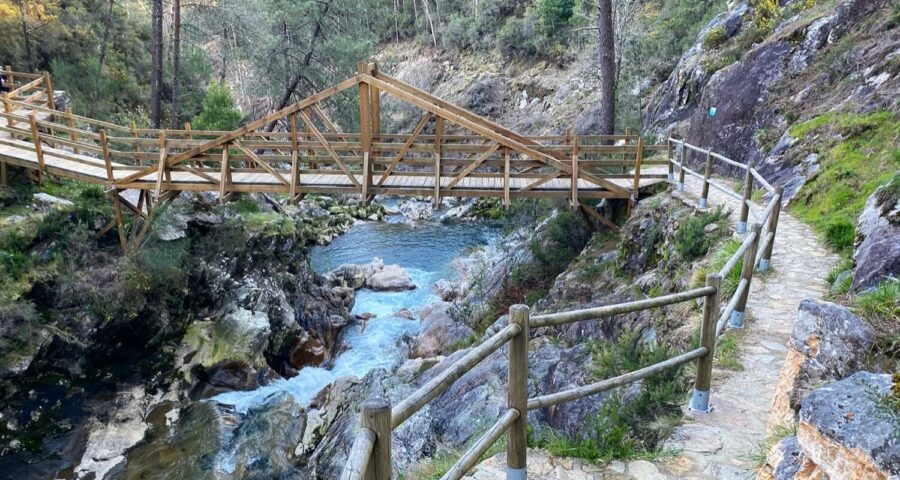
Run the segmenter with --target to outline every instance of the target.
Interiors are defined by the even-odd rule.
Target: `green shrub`
[[[704,256],[721,235],[728,214],[719,207],[715,210],[689,217],[683,221],[675,235],[675,247],[680,256],[686,260],[691,260]],[[719,230],[716,234],[707,234],[704,230],[707,226],[714,223],[721,223]]]
[[[726,31],[723,27],[715,27],[709,31],[702,41],[703,48],[709,50],[715,49],[725,43],[728,39]]]
[[[530,445],[546,449],[553,455],[576,457],[592,461],[654,457],[666,453],[659,450],[663,440],[668,437],[680,414],[680,406],[685,395],[682,368],[668,370],[645,380],[638,395],[627,399],[617,392],[606,398],[598,414],[590,420],[578,437],[570,437],[546,428],[538,434],[533,434],[529,440]],[[597,378],[610,378],[667,359],[673,353],[664,347],[652,347],[643,342],[639,331],[625,331],[616,340],[592,346],[594,368],[592,374]]]
[[[537,48],[535,42],[536,33],[534,23],[528,19],[513,17],[509,17],[498,32],[496,41],[497,47],[504,55],[515,57],[523,57],[532,56],[537,53]]]
[[[753,19],[755,24],[760,27],[769,31],[773,29],[777,21],[781,16],[781,9],[778,0],[752,0],[751,5],[754,9],[754,15]]]
[[[542,32],[546,36],[552,38],[560,36],[565,30],[566,26],[574,14],[575,0],[536,0],[535,5]]]
[[[206,95],[201,104],[201,112],[193,120],[192,125],[194,129],[201,130],[230,131],[235,129],[239,126],[243,116],[239,109],[236,106],[230,91],[227,86],[214,82],[208,88]]]

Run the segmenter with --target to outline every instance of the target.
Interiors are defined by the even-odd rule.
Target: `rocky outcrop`
[[[827,302],[805,300],[800,305],[795,322],[787,356],[779,378],[769,419],[770,425],[785,425],[792,424],[803,399],[813,390],[825,382],[843,379],[861,369],[874,341],[874,334],[868,324],[845,307]]]
[[[85,450],[80,463],[75,467],[74,472],[77,478],[91,478],[104,479],[111,471],[125,463],[125,452],[142,440],[149,425],[145,420],[145,409],[150,401],[145,395],[143,387],[137,386],[119,392],[111,409],[103,414],[90,420]]]
[[[420,330],[410,356],[427,358],[447,353],[456,344],[472,336],[475,332],[467,325],[458,321],[451,316],[449,311],[454,305],[448,302],[438,302],[424,309],[421,313]]]
[[[896,478],[900,475],[900,440],[897,435],[900,430],[900,412],[896,411],[898,399],[892,391],[892,381],[890,375],[859,372],[848,378],[817,389],[804,400],[801,408],[797,437],[800,448],[806,458],[802,469],[811,472],[807,478],[821,478],[822,474],[830,478],[838,478],[850,480],[872,480]]]
[[[852,287],[855,292],[875,286],[889,277],[896,278],[900,277],[900,176],[896,176],[889,184],[878,189],[868,198],[857,225],[857,242],[853,257],[856,265]]]

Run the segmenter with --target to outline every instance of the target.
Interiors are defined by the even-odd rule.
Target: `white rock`
[[[46,211],[55,208],[61,208],[74,206],[73,202],[44,193],[35,193],[33,196],[33,201],[39,210]]]

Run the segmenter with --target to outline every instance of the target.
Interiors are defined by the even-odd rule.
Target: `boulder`
[[[441,302],[431,306],[423,311],[420,329],[415,346],[411,353],[412,357],[432,357],[446,353],[454,344],[471,336],[474,332],[469,326],[452,318],[448,311],[453,305],[447,302]]]
[[[416,288],[408,272],[403,268],[398,265],[385,265],[381,270],[376,272],[366,280],[366,286],[371,289],[377,291],[396,291],[411,290]]]
[[[802,452],[812,464],[829,478],[852,480],[873,480],[897,478],[900,474],[900,413],[896,411],[897,398],[892,390],[893,383],[890,375],[859,372],[843,380],[831,383],[812,392],[802,403],[797,435]]]
[[[53,196],[42,192],[33,194],[33,200],[37,209],[45,212],[57,208],[66,208],[74,206],[74,203],[68,200]]]
[[[857,244],[853,255],[856,265],[852,287],[853,291],[859,291],[877,285],[887,277],[900,278],[900,193],[900,175],[889,184],[878,189],[868,198],[857,224]]]
[[[432,218],[433,214],[433,208],[431,202],[412,199],[401,204],[400,211],[409,221],[415,222],[426,221]]]
[[[865,357],[874,341],[874,334],[868,324],[845,307],[831,303],[805,299],[800,305],[795,322],[787,356],[777,385],[770,417],[770,424],[781,425],[792,423],[802,400],[810,391],[825,382],[843,379],[862,368]]]
[[[798,475],[803,468],[806,462],[806,458],[800,448],[798,440],[795,436],[790,436],[779,441],[768,453],[766,457],[765,464],[761,468],[758,476],[759,480],[791,480],[801,478],[809,478]]]

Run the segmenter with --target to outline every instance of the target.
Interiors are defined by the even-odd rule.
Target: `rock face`
[[[857,244],[853,255],[856,265],[852,288],[855,292],[877,285],[887,277],[900,278],[900,192],[900,177],[895,177],[891,183],[878,189],[868,198],[857,225]]]
[[[395,264],[385,265],[382,259],[375,257],[369,264],[344,264],[327,274],[328,281],[335,286],[353,289],[368,288],[377,291],[396,291],[411,290],[416,288],[408,272],[402,267]]]
[[[874,335],[870,326],[844,306],[806,299],[800,305],[794,325],[788,353],[779,380],[770,414],[770,425],[783,425],[792,423],[804,397],[824,382],[843,379],[862,368],[864,360],[874,341]]]
[[[900,475],[900,440],[897,435],[900,430],[900,412],[888,403],[892,395],[892,381],[890,375],[859,372],[844,380],[832,383],[815,391],[804,400],[800,412],[800,420],[797,435],[801,449],[809,461],[828,477],[852,480],[870,480],[896,478]],[[899,400],[893,396],[894,405]]]
[[[117,397],[113,407],[105,418],[95,418],[91,420],[85,451],[79,464],[73,469],[77,478],[94,478],[103,479],[111,471],[124,463],[126,451],[142,440],[149,425],[144,421],[144,411],[148,402],[142,387],[138,386],[122,391]]]

